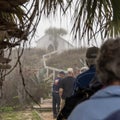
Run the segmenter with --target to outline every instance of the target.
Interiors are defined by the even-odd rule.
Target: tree
[[[57,50],[58,44],[57,37],[59,36],[63,36],[67,34],[67,31],[65,29],[61,28],[57,28],[53,27],[55,28],[48,28],[45,32],[45,33],[50,35],[53,36],[54,42],[55,50]]]
[[[68,11],[69,10],[73,9],[73,14],[70,16],[73,16],[73,20],[74,22],[72,30],[73,33],[75,38],[79,37],[81,41],[81,39],[86,37],[87,35],[88,39],[87,38],[88,42],[93,38],[97,38],[95,37],[99,34],[101,34],[101,38],[105,39],[106,38],[111,37],[115,37],[119,35],[120,33],[120,5],[120,0],[75,0],[77,1],[71,0],[53,0],[47,1],[49,0],[45,0],[43,1],[45,2],[41,1],[41,6],[43,6],[42,12],[46,15],[48,16],[52,14],[55,14],[58,8],[60,8],[60,13],[62,14],[64,13],[65,15]]]
[[[2,85],[6,75],[10,73],[17,65],[19,63],[20,65],[20,58],[23,52],[25,44],[28,39],[28,37],[30,41],[36,31],[36,27],[39,22],[40,17],[39,6],[39,0],[0,0],[0,38],[0,88],[2,88]],[[16,47],[17,46],[18,53],[17,58],[18,58],[16,62],[12,67],[8,64],[11,60],[12,59],[9,59],[11,55],[12,49]],[[21,51],[20,48],[21,47],[23,48]],[[5,71],[8,69],[10,69],[9,71]]]
[[[63,36],[67,34],[67,31],[65,29],[61,28],[57,28],[53,27],[55,28],[49,28],[44,32],[47,34],[49,34],[55,36]]]
[[[5,53],[3,53],[7,50],[8,51],[7,58],[9,58],[11,54],[12,50],[15,46],[18,46],[23,48],[22,50],[18,49],[18,52],[16,64],[7,72],[4,70],[0,69],[0,87],[1,87],[3,80],[8,73],[10,73],[16,66],[18,62],[21,70],[21,65],[20,58],[23,52],[25,43],[29,37],[30,41],[36,30],[36,28],[43,14],[47,16],[57,13],[57,9],[60,8],[60,15],[67,14],[67,13],[69,9],[71,13],[71,17],[74,22],[72,30],[75,38],[79,38],[79,40],[81,40],[87,36],[88,38],[88,43],[92,38],[96,39],[97,34],[101,34],[101,38],[114,37],[119,36],[120,32],[120,0],[0,0],[0,51],[2,51],[0,55],[0,57],[4,58]],[[4,63],[0,63],[3,67]],[[73,14],[71,11],[73,8]],[[57,48],[57,42],[56,44],[55,42],[56,46]]]

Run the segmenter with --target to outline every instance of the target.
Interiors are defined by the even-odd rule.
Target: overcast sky
[[[43,15],[41,18],[39,25],[38,25],[34,40],[33,39],[33,44],[35,40],[36,41],[40,38],[45,34],[45,30],[49,28],[50,27],[62,28],[66,30],[68,33],[67,35],[63,36],[63,38],[71,43],[75,44],[75,43],[70,33],[71,32],[72,24],[71,20],[70,19],[70,14],[67,14],[67,16],[62,16],[61,18],[59,14],[55,15],[57,16],[51,16],[48,18]]]
[[[78,40],[76,43],[76,40],[74,40],[71,33],[71,29],[73,24],[73,21],[71,21],[71,13],[66,13],[68,14],[61,17],[60,16],[59,12],[55,15],[57,16],[51,16],[48,18],[43,15],[41,18],[39,25],[38,25],[36,33],[34,38],[33,43],[32,45],[34,46],[36,45],[35,41],[36,41],[40,38],[45,34],[45,30],[49,28],[49,27],[64,28],[68,33],[67,35],[63,36],[63,38],[71,43],[75,46],[79,46],[81,45],[76,45],[78,44]],[[84,43],[83,42],[81,43],[82,45],[80,46],[87,46],[87,38],[83,38],[86,39]],[[96,46],[96,43],[93,41],[92,41],[89,46]],[[102,45],[100,44],[102,43],[98,42],[98,46]],[[97,38],[100,39],[100,37]]]

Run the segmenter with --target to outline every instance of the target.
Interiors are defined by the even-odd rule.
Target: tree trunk
[[[23,86],[22,81],[18,81],[18,89],[17,87],[18,98],[21,106],[25,106],[26,102],[26,93]]]

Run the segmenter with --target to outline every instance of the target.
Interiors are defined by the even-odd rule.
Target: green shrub
[[[0,112],[10,112],[14,110],[14,108],[12,107],[0,107]]]

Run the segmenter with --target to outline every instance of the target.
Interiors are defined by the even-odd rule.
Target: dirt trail
[[[32,120],[32,116],[31,111],[25,111],[23,114],[25,120]]]
[[[50,112],[40,112],[40,116],[44,119],[42,120],[56,120],[53,118],[53,114],[51,110]],[[42,108],[46,108],[47,107],[52,108],[52,99],[46,99],[46,101],[45,99],[41,105]],[[35,106],[38,107],[40,106]]]
[[[55,120],[53,117],[52,112],[43,112],[41,113],[40,113],[43,118],[43,120]]]

